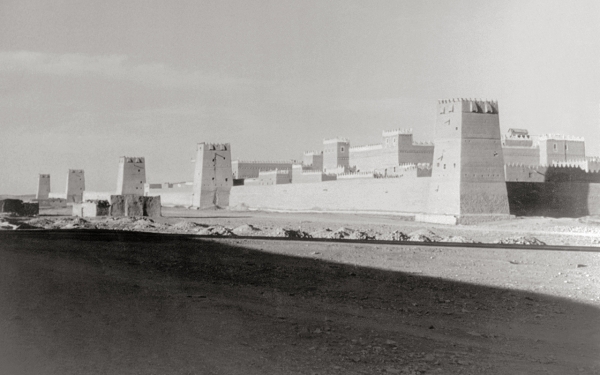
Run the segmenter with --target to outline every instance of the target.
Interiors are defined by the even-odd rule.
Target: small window
[[[568,150],[568,144],[565,143],[565,150]]]
[[[341,152],[344,152],[344,147],[341,147]]]
[[[553,147],[554,151],[558,150],[557,149],[557,144],[555,143],[554,142]]]
[[[446,164],[444,164],[443,167],[443,169],[446,169]]]

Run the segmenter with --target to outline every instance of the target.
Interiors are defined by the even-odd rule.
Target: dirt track
[[[589,253],[547,253],[521,251],[458,249],[335,244],[305,244],[232,239],[204,240],[176,236],[123,232],[88,234],[75,231],[49,232],[9,232],[0,232],[0,373],[13,374],[344,374],[361,373],[424,374],[600,374],[600,315],[598,293],[600,256]]]

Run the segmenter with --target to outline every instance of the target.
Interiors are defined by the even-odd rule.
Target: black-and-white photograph
[[[576,375],[600,374],[600,2],[596,0],[110,0],[1,0],[0,11],[0,375],[344,375],[351,374]]]

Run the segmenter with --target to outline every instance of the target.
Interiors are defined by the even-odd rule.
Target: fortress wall
[[[230,207],[244,206],[260,209],[309,210],[354,211],[409,212],[423,212],[426,208],[430,178],[394,178],[390,179],[358,179],[342,180],[311,184],[299,184],[260,186],[235,186],[231,189],[230,202]]]
[[[505,182],[516,182],[520,181],[525,182],[544,182],[545,178],[546,172],[548,168],[543,166],[534,166],[512,165],[505,165]]]
[[[398,163],[432,163],[433,159],[434,147],[433,145],[412,145],[406,148],[401,148],[398,152],[398,158],[397,156]]]
[[[193,185],[185,184],[165,184],[165,188],[153,188],[147,189],[145,195],[153,197],[156,196],[160,196],[161,198],[162,205],[167,206],[183,206],[187,207],[192,206],[193,189]]]
[[[564,162],[570,159],[585,159],[585,143],[583,139],[571,139],[568,137],[560,136],[542,136],[539,142],[540,148],[540,163],[544,165],[550,164],[554,161]]]
[[[543,183],[527,182],[506,182],[510,209],[511,214],[519,216],[539,216],[562,217],[579,217],[589,215],[600,215],[600,183],[574,182],[547,182]]]
[[[507,164],[540,165],[540,149],[536,147],[535,148],[519,147],[509,147],[503,146],[504,163]]]
[[[263,162],[259,161],[245,161],[235,160],[231,162],[233,178],[237,179],[254,178],[258,177],[260,171],[268,171],[278,169],[291,169],[293,163],[289,162],[271,162],[267,161]]]
[[[48,198],[51,199],[66,199],[66,193],[55,193],[51,192],[48,194]]]
[[[381,166],[383,162],[382,152],[382,148],[376,149],[354,149],[350,148],[350,166],[355,166],[357,170],[363,172],[372,171]]]

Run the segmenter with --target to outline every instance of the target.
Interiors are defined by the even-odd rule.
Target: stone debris
[[[39,228],[42,229],[53,229],[55,228],[54,224],[55,222],[53,220],[44,218],[35,218],[24,222],[27,224],[33,227]]]
[[[154,221],[154,220],[146,218],[139,218],[139,219],[135,221],[131,227],[132,230],[136,230],[139,231],[143,230],[156,228],[157,226]]]
[[[341,227],[334,231],[329,228],[313,232],[310,235],[314,238],[337,239],[367,240],[374,239],[374,236],[370,235],[366,232],[345,227]]]
[[[491,243],[498,244],[508,244],[529,245],[545,245],[547,244],[534,237],[516,236],[515,237],[511,237],[499,240],[493,242]]]
[[[206,226],[193,222],[187,221],[181,221],[171,226],[170,229],[174,231],[181,232],[199,231],[201,228],[205,228]]]
[[[232,232],[236,235],[241,236],[245,236],[252,235],[256,233],[261,231],[260,229],[252,225],[248,224],[244,224],[233,229]]]
[[[197,233],[198,235],[209,236],[235,236],[235,235],[230,229],[223,226],[217,225],[213,226],[210,226],[206,228],[200,229]]]
[[[308,233],[301,230],[297,230],[282,228],[274,228],[269,234],[269,236],[275,237],[298,238],[312,238],[311,234]]]
[[[9,223],[8,221],[0,220],[0,230],[15,230],[19,228],[19,227],[20,226]]]
[[[445,237],[444,237],[439,241],[444,242],[463,243],[477,243],[477,242],[471,239],[461,236],[447,236]]]
[[[68,219],[61,219],[54,222],[53,228],[56,229],[97,229],[96,225],[93,224],[86,220],[79,217]]]
[[[396,230],[386,235],[384,235],[378,238],[378,239],[392,241],[408,241],[410,237],[406,234],[400,231]]]
[[[428,229],[423,229],[415,231],[414,231],[408,234],[409,238],[408,241],[419,242],[438,242],[442,241],[442,237],[439,236],[432,231]]]

